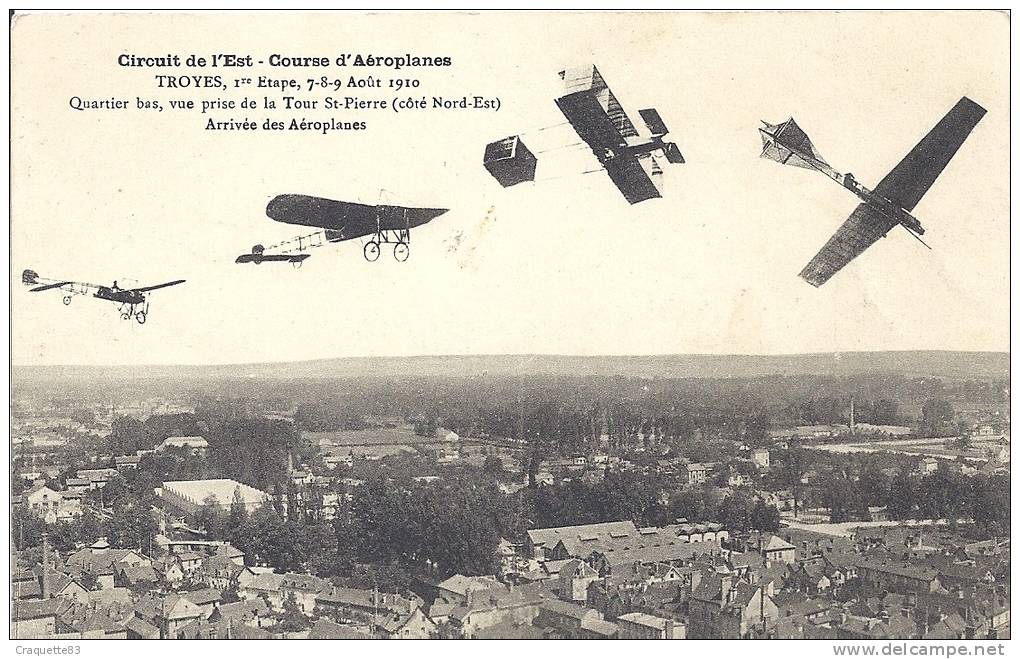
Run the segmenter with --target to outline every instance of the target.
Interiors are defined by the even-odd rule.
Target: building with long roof
[[[217,505],[228,512],[237,493],[250,513],[271,498],[269,494],[245,484],[231,479],[205,479],[205,480],[171,481],[162,483],[160,496],[165,503],[184,515],[195,515],[211,496],[215,498]]]

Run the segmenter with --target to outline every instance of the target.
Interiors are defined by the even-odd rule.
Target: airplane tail
[[[663,153],[668,162],[675,164],[684,164],[685,160],[678,146],[673,142],[663,144]]]
[[[657,110],[653,108],[639,110],[639,114],[649,130],[653,137],[660,137],[668,133],[669,130],[662,119]]]
[[[35,285],[40,283],[38,273],[29,269],[23,270],[22,279],[23,284],[28,285]]]
[[[770,124],[763,121],[759,130],[763,146],[761,157],[774,160],[780,163],[808,169],[817,169],[819,164],[826,167],[828,166],[804,131],[791,118],[785,122],[778,124]]]

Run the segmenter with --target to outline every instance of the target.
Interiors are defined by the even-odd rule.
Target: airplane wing
[[[163,288],[178,285],[187,281],[182,279],[151,286],[143,287],[139,288],[131,289],[132,290],[139,293],[152,291]]]
[[[986,112],[984,108],[964,96],[876,187],[874,191],[908,211],[913,209],[957,152],[962,144]]]
[[[601,75],[597,68],[593,65],[588,65],[559,72],[569,96],[584,92],[594,99],[611,122],[617,132],[624,137],[637,137],[638,133],[633,123],[629,118]]]
[[[815,287],[819,287],[850,262],[878,240],[886,235],[898,222],[883,215],[871,205],[862,202],[853,212],[845,222],[798,275]]]
[[[352,202],[339,201],[305,195],[287,194],[274,197],[267,206],[266,213],[272,219],[279,222],[320,228],[335,231],[330,241],[347,240],[371,234],[378,228],[393,229],[420,226],[445,213],[447,209],[411,208],[396,206],[375,206]]]
[[[61,282],[56,282],[40,286],[30,289],[30,292],[40,292],[57,288],[60,288],[64,286],[75,284],[75,282],[69,281],[65,281]]]
[[[637,157],[625,155],[611,158],[604,162],[604,166],[610,178],[631,205],[649,199],[662,197],[658,186],[662,175],[662,168],[651,154],[643,154]]]
[[[556,99],[556,103],[578,135],[592,150],[601,163],[606,157],[606,150],[623,148],[626,144],[624,137],[601,105],[593,95],[587,92],[577,92]]]

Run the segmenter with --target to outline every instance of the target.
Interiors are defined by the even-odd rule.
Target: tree
[[[196,523],[207,532],[209,538],[214,539],[220,539],[224,538],[227,527],[227,522],[217,497],[213,494],[209,494],[204,500],[196,514]]]
[[[498,479],[504,476],[505,472],[502,460],[497,456],[493,455],[489,455],[485,460],[482,467],[483,473],[494,477]]]
[[[913,517],[917,502],[917,495],[914,480],[908,473],[902,471],[891,480],[886,501],[887,512],[892,519],[897,520],[909,519]]]
[[[135,504],[115,506],[112,516],[105,524],[106,537],[112,547],[140,549],[147,552],[149,543],[154,536],[158,534],[158,524],[147,506]]]
[[[228,528],[231,533],[234,533],[244,525],[248,518],[247,506],[241,494],[239,485],[235,487],[229,512],[228,521]]]
[[[774,532],[780,530],[780,514],[778,509],[774,505],[766,504],[762,499],[757,499],[751,512],[750,517],[750,527],[763,532]]]
[[[873,407],[872,414],[872,423],[879,425],[898,425],[901,421],[901,416],[898,404],[892,400],[883,398],[876,401]]]
[[[276,626],[279,631],[288,632],[297,632],[308,628],[309,624],[309,619],[303,612],[297,602],[294,594],[292,591],[283,602],[283,615],[279,622]]]
[[[921,432],[927,436],[934,437],[943,437],[950,427],[954,416],[954,411],[950,402],[940,397],[926,400],[922,407]]]
[[[969,434],[964,433],[952,439],[950,445],[955,449],[962,451],[968,449],[971,445],[971,438]]]
[[[745,531],[752,528],[752,514],[754,505],[748,496],[741,492],[734,492],[726,497],[722,502],[719,512],[719,521],[728,529],[735,531]]]

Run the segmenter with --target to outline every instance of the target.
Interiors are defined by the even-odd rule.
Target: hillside
[[[505,375],[533,374],[548,375],[590,375],[671,378],[748,378],[775,375],[807,375],[844,376],[885,373],[914,377],[931,377],[947,379],[1009,378],[1009,354],[986,352],[906,351],[902,352],[867,352],[756,356],[750,355],[579,356],[537,355],[438,356],[337,358],[298,362],[202,366],[14,366],[14,380],[111,378],[120,379],[145,378],[326,378],[368,376],[393,377]]]

